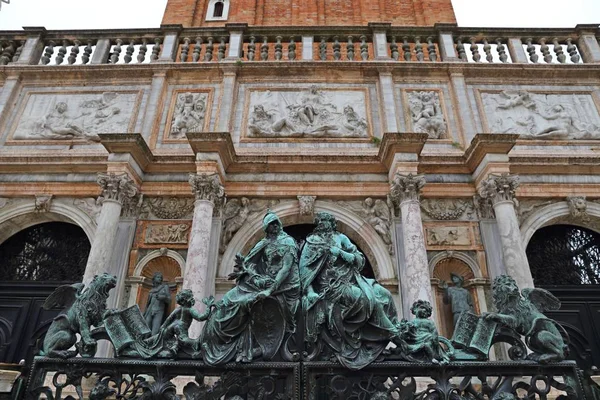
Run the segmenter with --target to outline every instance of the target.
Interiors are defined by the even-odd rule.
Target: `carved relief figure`
[[[202,132],[204,128],[206,108],[206,104],[208,96],[206,93],[195,93],[187,92],[178,96],[175,106],[175,110],[172,119],[170,136],[174,138],[179,138],[184,137],[187,132],[193,133]]]
[[[357,107],[365,103],[365,96],[363,91],[332,91],[327,93],[316,86],[312,86],[307,90],[299,93],[287,91],[278,91],[252,92],[250,104],[250,114],[248,120],[248,136],[261,137],[348,137],[367,136],[367,129],[366,112],[364,105],[360,111]]]
[[[144,314],[147,326],[151,329],[152,334],[155,335],[159,330],[164,319],[165,313],[169,306],[171,299],[170,292],[168,284],[163,283],[163,275],[159,272],[155,272],[152,281],[153,287],[148,294],[148,298]]]
[[[441,280],[439,286],[445,294],[443,299],[445,304],[450,304],[451,306],[453,317],[453,324],[456,325],[461,315],[465,312],[474,312],[474,304],[472,296],[469,290],[463,287],[464,283],[464,277],[455,273],[451,273],[451,279],[454,286],[449,287],[447,282]]]
[[[590,139],[600,137],[600,116],[590,96],[586,94],[544,94],[530,93],[524,90],[517,91],[505,91],[498,93],[482,93],[482,100],[490,126],[490,131],[494,133],[519,133],[522,138],[537,139]]]
[[[375,230],[388,247],[388,252],[392,253],[391,221],[392,217],[390,207],[386,201],[379,199],[374,199],[370,197],[361,202],[340,201],[340,204],[345,207],[355,212],[366,220]]]
[[[105,92],[101,94],[47,94],[37,93],[30,96],[14,133],[14,139],[80,139],[88,141],[99,141],[98,133],[128,132],[130,120],[134,110],[137,94],[128,93]]]
[[[429,227],[427,230],[427,244],[435,246],[444,245],[467,245],[471,244],[469,236],[468,228],[464,227]]]
[[[173,224],[169,225],[149,225],[146,234],[146,243],[150,244],[165,243],[187,243],[187,234],[190,228],[190,224]]]
[[[566,198],[569,208],[570,214],[573,218],[578,219],[584,222],[590,221],[590,217],[587,211],[587,202],[585,196],[570,196]]]
[[[253,199],[251,200],[245,197],[228,200],[223,211],[223,225],[220,246],[220,252],[224,253],[226,248],[235,234],[243,225],[247,221],[249,217],[254,217],[258,214],[277,204],[279,200],[269,200]]]
[[[472,219],[474,211],[473,203],[472,202],[460,199],[425,199],[421,201],[421,209],[430,217],[434,220],[457,220],[465,216],[465,219]]]
[[[408,98],[413,126],[414,133],[427,133],[429,138],[436,139],[442,138],[446,136],[447,130],[445,118],[440,104],[439,93],[432,91],[409,91]]]

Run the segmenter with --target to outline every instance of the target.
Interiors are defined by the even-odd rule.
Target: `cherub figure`
[[[555,321],[546,317],[543,312],[549,310],[556,310],[560,308],[560,302],[556,297],[546,290],[537,288],[532,289],[528,288],[519,293],[519,288],[513,278],[507,275],[502,275],[495,278],[492,287],[494,303],[499,313],[486,313],[483,318],[494,321],[513,329],[518,333],[525,336],[526,345],[534,352],[528,355],[528,359],[543,363],[558,362],[564,360],[568,352],[568,347],[563,337],[568,337],[563,328]]]
[[[411,306],[411,312],[416,318],[411,321],[402,320],[400,324],[400,336],[405,343],[403,350],[407,353],[405,356],[409,361],[432,362],[438,364],[444,364],[448,362],[452,353],[452,349],[449,345],[449,351],[445,351],[440,345],[441,338],[433,321],[429,319],[432,314],[432,306],[428,301],[422,300],[418,300]]]

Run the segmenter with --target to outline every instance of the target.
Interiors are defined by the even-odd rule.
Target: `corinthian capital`
[[[195,196],[196,200],[207,200],[212,202],[216,208],[221,207],[224,201],[225,195],[225,191],[223,185],[221,185],[219,177],[217,174],[190,174],[189,180],[192,190],[192,192]]]
[[[481,186],[479,190],[479,193],[482,198],[490,199],[494,205],[503,201],[509,201],[514,202],[515,198],[515,194],[519,184],[518,176],[505,173],[500,175],[494,174],[490,174],[487,179],[481,182]]]
[[[397,172],[390,186],[390,196],[393,202],[399,205],[403,202],[408,201],[419,201],[420,193],[426,182],[423,175],[412,175],[414,174],[403,175]]]
[[[124,173],[119,175],[112,173],[107,174],[99,173],[97,177],[97,183],[101,186],[102,192],[101,197],[105,200],[112,200],[123,204],[126,199],[132,198],[138,193],[138,189],[131,177]]]

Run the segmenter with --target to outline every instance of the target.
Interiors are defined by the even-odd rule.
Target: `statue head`
[[[193,293],[190,289],[184,289],[177,293],[176,298],[177,304],[181,305],[183,307],[193,307],[195,303],[195,301]]]
[[[450,276],[451,276],[451,280],[454,284],[454,285],[458,287],[462,287],[464,283],[464,277],[455,273],[451,273]]]
[[[371,197],[367,197],[364,201],[364,203],[367,207],[371,208],[373,206],[374,202],[374,201]]]
[[[204,111],[205,107],[204,99],[200,97],[196,102],[194,106],[194,109],[197,111]]]
[[[418,301],[414,302],[411,308],[411,313],[417,317],[417,318],[424,319],[428,319],[432,314],[432,307],[430,303],[428,301],[424,300],[416,300]]]
[[[263,219],[263,229],[266,234],[275,234],[279,232],[283,227],[282,223],[277,215],[268,209],[267,212]]]
[[[55,107],[56,111],[60,112],[58,113],[62,113],[66,112],[68,107],[66,102],[58,102]]]
[[[323,233],[328,232],[332,232],[336,231],[337,227],[336,219],[332,214],[325,212],[318,212],[315,217],[315,226],[316,224],[315,232]]]
[[[193,94],[189,92],[188,92],[183,95],[185,103],[193,103]]]
[[[154,287],[161,285],[163,282],[163,274],[160,272],[155,272],[153,275],[152,282]]]
[[[506,309],[507,307],[512,308],[520,299],[520,292],[515,280],[510,275],[500,275],[494,279],[492,286],[493,301],[497,309],[501,311]]]
[[[318,94],[319,89],[317,85],[311,85],[309,89],[310,93],[314,94]]]

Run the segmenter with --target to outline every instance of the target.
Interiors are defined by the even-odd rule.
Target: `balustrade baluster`
[[[333,51],[333,56],[335,60],[340,60],[341,56],[341,45],[339,41],[339,37],[338,36],[334,36]]]
[[[429,58],[430,61],[435,62],[437,61],[437,56],[436,47],[434,43],[433,44],[433,39],[432,37],[428,37],[427,40],[428,44],[427,45],[428,50]]]
[[[390,45],[390,50],[391,56],[393,60],[398,61],[399,57],[399,53],[398,46],[396,42],[396,36],[392,36],[391,38]]]
[[[43,56],[41,57],[41,61],[43,65],[48,65],[53,55],[54,51],[55,42],[53,41],[49,41],[48,44],[45,49],[44,52]]]
[[[577,47],[572,43],[572,39],[571,38],[567,38],[566,40],[567,44],[567,52],[568,52],[570,56],[570,60],[574,63],[579,63],[580,59],[580,55],[578,54]]]
[[[472,58],[474,62],[480,62],[481,58],[481,54],[480,54],[478,45],[475,38],[470,38],[470,50],[472,54]]]
[[[277,36],[276,38],[276,42],[274,47],[275,49],[275,59],[278,61],[282,59],[283,52],[282,49],[282,39],[284,39],[280,36]]]
[[[132,61],[133,57],[132,57],[135,50],[135,45],[134,47],[135,41],[132,39],[131,39],[126,49],[126,53],[124,57],[124,61],[127,65],[128,64]]]
[[[183,44],[181,48],[180,58],[180,62],[184,63],[187,62],[188,55],[190,46],[190,38],[186,37],[183,40]]]
[[[196,39],[192,56],[192,60],[194,63],[199,61],[201,53],[203,40],[199,35]]]
[[[566,56],[560,43],[559,42],[558,38],[554,38],[553,41],[553,49],[556,55],[557,59],[559,63],[566,63]]]
[[[220,39],[220,43],[218,47],[218,61],[220,61],[225,57],[226,47],[226,37],[222,36]]]
[[[468,58],[466,52],[465,47],[461,39],[460,38],[457,40],[457,44],[456,47],[459,59],[463,61],[468,62]]]
[[[93,42],[92,40],[88,40],[87,44],[84,49],[83,51],[82,58],[82,64],[86,64],[90,61],[93,50],[92,44]]]
[[[348,36],[348,39],[346,47],[347,59],[350,60],[354,60],[354,50],[353,38],[352,36]]]
[[[296,56],[296,45],[294,41],[294,36],[290,37],[290,42],[288,46],[288,59],[291,60],[295,60]]]
[[[64,40],[63,39],[61,47],[58,50],[58,52],[55,61],[56,65],[61,65],[63,62],[67,52],[68,41]]]
[[[526,48],[529,55],[530,61],[533,63],[537,63],[539,58],[536,52],[535,46],[533,44],[533,39],[529,37],[526,41],[527,46]]]
[[[0,65],[7,65],[11,60],[15,52],[15,46],[14,41],[6,41],[2,49],[2,52],[0,56]]]
[[[483,41],[483,49],[486,56],[486,59],[488,63],[493,63],[493,55],[491,51],[491,46],[488,41],[487,38],[484,38]]]
[[[327,46],[326,37],[321,37],[321,42],[320,40],[319,48],[320,60],[325,61],[326,61],[327,57]]]
[[[204,61],[212,61],[214,48],[214,39],[213,37],[209,37],[204,58]]]
[[[151,62],[158,60],[160,51],[161,39],[162,38],[155,38],[154,43],[152,50],[152,53],[150,57]]]
[[[423,45],[422,44],[420,40],[420,37],[416,36],[418,37],[415,37],[415,48],[416,56],[417,60],[421,62],[424,61]]]
[[[139,49],[137,57],[137,62],[141,64],[142,63],[145,61],[147,50],[147,40],[145,37],[142,41],[142,44]]]
[[[261,46],[261,60],[263,61],[267,61],[268,59],[268,50],[269,52],[268,38],[269,37],[265,36],[263,38],[263,43]]]
[[[361,35],[360,39],[361,41],[360,47],[361,59],[364,61],[368,60],[369,55],[368,51],[368,47],[367,38],[365,35]]]
[[[20,44],[19,45],[16,50],[12,58],[12,62],[17,62],[20,57],[23,47],[25,43],[26,42],[22,41],[18,43]]]
[[[540,46],[541,44],[540,51],[542,52],[543,58],[546,63],[552,63],[553,59],[553,57],[550,52],[549,46],[546,43],[546,38],[542,38],[539,40]]]
[[[407,61],[411,61],[412,57],[411,51],[411,47],[407,36],[404,36],[403,39],[403,43],[402,47],[404,55],[404,60]]]
[[[248,45],[248,57],[247,55],[248,61],[254,61],[255,59],[256,45],[255,43],[256,39],[254,35],[251,35],[249,39],[250,41]]]
[[[122,42],[121,38],[116,40],[116,45],[114,46],[113,51],[110,57],[110,62],[111,64],[115,64],[119,61],[121,50]]]
[[[497,37],[496,41],[499,58],[502,63],[506,63],[508,60],[508,56],[507,54],[505,45],[502,43],[502,39]]]
[[[71,65],[75,64],[77,57],[79,53],[79,49],[80,41],[76,40],[74,40],[68,59],[68,64]]]

